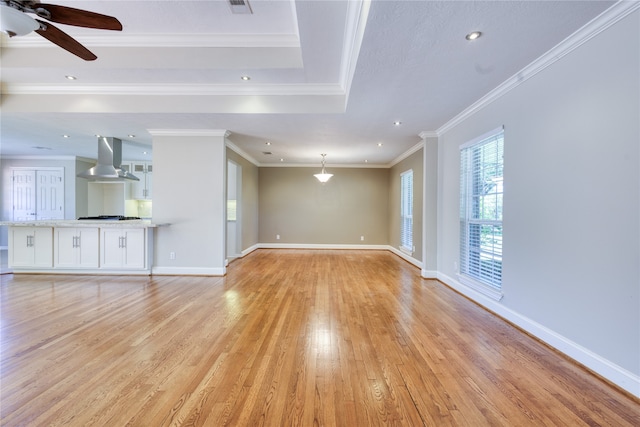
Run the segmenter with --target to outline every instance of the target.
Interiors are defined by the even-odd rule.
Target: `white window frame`
[[[413,190],[414,186],[413,179],[413,170],[410,169],[400,174],[400,246],[400,250],[409,254],[413,254]]]
[[[504,175],[504,129],[501,127],[478,137],[460,146],[460,259],[458,279],[461,283],[496,300],[502,299],[502,244],[503,220],[502,215]],[[490,162],[477,157],[481,152],[485,155],[493,144],[497,154]],[[497,177],[496,172],[502,172]]]

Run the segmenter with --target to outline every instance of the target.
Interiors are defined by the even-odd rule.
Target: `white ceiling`
[[[254,14],[233,14],[224,0],[177,1],[167,0],[51,1],[55,3],[115,16],[124,24],[122,33],[57,25],[98,55],[97,61],[84,62],[35,34],[9,39],[3,35],[1,61],[2,97],[0,155],[19,155],[96,156],[96,133],[125,140],[124,157],[142,160],[153,142],[149,129],[228,129],[230,141],[258,164],[320,164],[320,153],[327,153],[327,165],[387,165],[420,142],[420,132],[438,130],[451,119],[612,5],[612,1],[475,1],[249,0]],[[474,42],[465,41],[465,34],[477,30],[484,35]],[[248,83],[239,79],[243,74],[252,77]],[[65,79],[66,74],[78,77],[74,82]]]

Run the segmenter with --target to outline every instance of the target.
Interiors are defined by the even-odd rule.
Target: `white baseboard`
[[[194,276],[224,276],[226,273],[226,268],[212,268],[190,267],[152,267],[152,275],[171,275]]]
[[[421,271],[421,275],[423,278],[430,279],[437,279],[438,277],[438,272],[433,270],[428,270],[422,269]]]
[[[241,256],[243,257],[260,248],[259,247],[257,244],[246,249],[241,252]]]
[[[422,262],[416,259],[394,247],[389,245],[370,245],[348,244],[301,244],[279,243],[260,243],[255,245],[255,249],[316,249],[339,250],[349,249],[360,250],[388,250],[419,268],[422,268]]]
[[[437,279],[443,283],[519,327],[554,348],[640,399],[640,376],[634,374],[572,341],[552,330],[508,308],[496,301],[464,285],[449,276],[438,272]]]
[[[317,249],[338,250],[342,249],[367,250],[387,250],[391,247],[387,245],[369,245],[347,244],[306,244],[284,243],[260,243],[256,245],[262,249]]]
[[[412,264],[421,269],[422,269],[423,265],[424,264],[420,261],[414,258],[407,253],[402,251],[399,249],[389,245],[387,245],[386,248],[388,250]]]

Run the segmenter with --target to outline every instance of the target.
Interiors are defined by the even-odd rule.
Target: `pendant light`
[[[24,13],[2,3],[0,6],[0,31],[6,33],[9,37],[26,35],[40,28],[40,24],[35,20]]]
[[[326,173],[325,166],[325,158],[326,154],[321,154],[322,158],[322,168],[321,173],[313,175],[322,183],[326,183],[333,175],[333,174]]]

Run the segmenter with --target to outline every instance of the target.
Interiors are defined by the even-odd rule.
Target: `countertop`
[[[149,220],[125,220],[121,221],[111,220],[36,220],[34,221],[21,221],[17,222],[13,221],[4,221],[0,222],[0,226],[4,225],[14,227],[24,227],[28,226],[33,227],[72,227],[76,228],[81,227],[118,228],[153,228],[170,225],[168,224],[160,224],[154,223]]]

